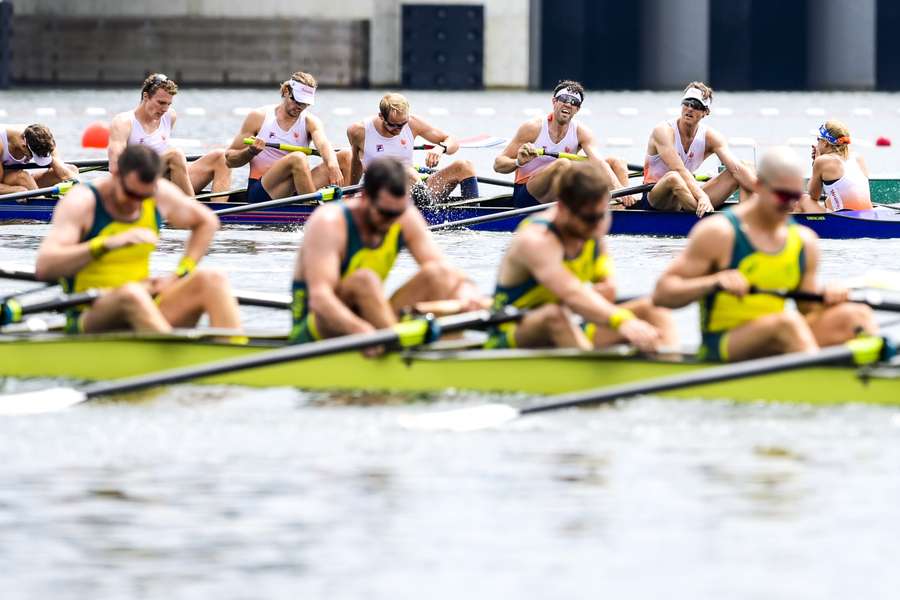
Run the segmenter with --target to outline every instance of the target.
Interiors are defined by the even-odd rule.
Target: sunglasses
[[[582,100],[576,96],[568,94],[562,94],[555,97],[556,100],[564,104],[567,104],[574,107],[580,107],[582,103]]]
[[[793,190],[785,190],[770,188],[774,194],[782,204],[788,204],[797,201],[802,197],[803,193]]]
[[[706,107],[699,101],[694,99],[689,99],[682,101],[681,105],[700,111],[705,111]]]
[[[120,176],[118,179],[121,187],[124,193],[128,198],[138,200],[143,200],[149,196],[145,194],[141,193],[136,193],[129,189],[126,185],[123,177]]]
[[[605,219],[607,215],[608,211],[604,210],[603,211],[591,213],[575,213],[576,217],[580,220],[587,225],[591,226],[595,226]]]
[[[402,209],[390,209],[382,207],[375,203],[372,203],[373,208],[374,207],[381,217],[387,220],[393,220],[397,219],[403,215],[406,211],[406,206]]]
[[[381,114],[381,118],[386,128],[387,128],[393,131],[401,130],[405,126],[408,124],[408,119],[400,123],[392,123],[388,118]]]

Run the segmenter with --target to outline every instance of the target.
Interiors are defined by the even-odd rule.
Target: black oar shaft
[[[206,377],[328,355],[391,344],[400,341],[401,335],[396,327],[368,333],[348,335],[317,342],[280,348],[275,350],[263,351],[251,356],[217,361],[203,365],[179,368],[157,373],[91,384],[80,390],[89,399],[112,394],[129,392]],[[513,309],[497,313],[482,310],[437,319],[441,331],[448,332],[457,331],[477,326],[485,326],[520,319],[523,313]]]
[[[799,352],[713,367],[690,373],[655,379],[649,382],[638,382],[603,388],[596,390],[556,396],[553,402],[525,408],[519,411],[522,415],[576,407],[614,402],[619,399],[641,395],[660,393],[676,389],[705,385],[742,378],[780,372],[808,366],[850,362],[854,353],[845,345],[823,349],[814,353]]]
[[[278,207],[308,201],[312,201],[321,198],[322,189],[314,192],[282,198],[256,203],[250,203],[218,210],[213,212],[218,215],[226,215]],[[352,194],[362,189],[364,184],[357,184],[340,188],[342,195]]]

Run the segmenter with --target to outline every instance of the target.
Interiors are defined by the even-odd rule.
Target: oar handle
[[[850,302],[865,304],[874,309],[891,312],[900,312],[900,302],[893,302],[885,299],[881,293],[876,291],[871,291],[867,292],[862,292],[852,293],[849,298]],[[788,290],[780,290],[762,289],[752,286],[750,292],[756,294],[772,295],[783,298],[796,300],[803,302],[814,302],[821,303],[825,302],[824,294],[799,290],[792,291]]]
[[[0,196],[0,200],[12,201],[16,201],[44,195],[62,195],[68,192],[74,185],[78,183],[77,179],[64,181],[52,186],[8,194]]]
[[[275,142],[267,142],[264,144],[268,147],[288,152],[300,152],[309,155],[318,154],[315,150],[309,147],[300,146]],[[247,137],[243,141],[245,145],[253,145],[256,139]]]
[[[585,155],[563,152],[555,152],[546,150],[546,148],[539,148],[537,151],[538,155],[550,157],[558,159],[564,159],[576,161],[583,161],[589,158]]]

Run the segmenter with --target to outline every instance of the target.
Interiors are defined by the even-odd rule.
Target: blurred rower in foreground
[[[365,333],[395,325],[401,311],[422,302],[457,299],[458,310],[470,310],[484,307],[487,303],[471,280],[450,264],[435,242],[421,214],[410,205],[407,168],[400,161],[388,158],[372,161],[367,171],[362,194],[342,202],[326,204],[315,210],[304,228],[304,237],[296,259],[292,292],[293,326],[290,337],[292,342],[301,343],[348,334]],[[408,248],[419,267],[419,271],[388,298],[383,284],[402,248]]]
[[[67,332],[96,332],[129,328],[143,332],[168,332],[174,327],[193,327],[203,314],[208,314],[211,327],[235,329],[240,327],[238,308],[225,275],[218,271],[194,268],[207,251],[219,224],[216,214],[160,176],[162,163],[157,153],[145,146],[130,146],[118,155],[116,173],[76,186],[58,201],[50,229],[39,250],[36,265],[36,276],[43,281],[60,280],[67,294],[98,288],[103,294],[90,305],[75,308],[67,312]],[[163,220],[171,227],[190,230],[184,246],[184,254],[174,274],[160,277],[149,277],[149,260],[157,244],[160,226]]]
[[[492,331],[486,346],[490,348],[533,347],[572,347],[586,349],[624,342],[630,343],[643,350],[653,350],[663,346],[672,347],[678,342],[670,311],[653,306],[648,297],[617,304],[612,259],[608,254],[606,234],[612,218],[609,208],[610,184],[604,171],[593,163],[560,161],[551,187],[558,204],[522,222],[501,262],[492,307],[497,310],[509,305],[529,311],[520,322],[501,325]],[[576,314],[584,319],[584,326],[574,322]]]
[[[775,148],[762,155],[754,194],[735,208],[701,221],[692,230],[686,247],[660,278],[653,297],[655,303],[677,309],[695,301],[700,301],[702,342],[700,357],[714,361],[736,361],[790,352],[808,351],[845,342],[861,332],[874,333],[876,328],[871,309],[866,306],[847,302],[848,290],[841,287],[821,287],[817,282],[819,255],[818,237],[812,230],[793,222],[789,215],[804,192],[803,172],[795,154],[787,148]],[[784,298],[754,290],[804,291],[824,294],[825,304],[798,302],[799,312],[786,309]]]

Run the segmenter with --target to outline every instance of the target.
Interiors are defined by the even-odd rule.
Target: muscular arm
[[[38,251],[36,262],[36,278],[42,281],[51,281],[74,274],[87,265],[92,259],[88,242],[79,242],[88,225],[88,216],[93,214],[93,197],[87,187],[78,186],[60,199],[54,211],[50,230],[44,239]]]
[[[455,137],[448,134],[439,128],[434,126],[415,116],[411,115],[409,120],[411,129],[414,135],[422,138],[434,144],[442,144],[447,147],[445,153],[449,155],[456,153],[459,148],[459,144]]]
[[[659,279],[653,294],[652,302],[658,306],[670,308],[679,308],[687,305],[714,291],[719,283],[717,262],[720,258],[722,248],[733,244],[733,230],[724,217],[716,216],[702,221],[693,228],[686,247],[673,261]]]
[[[112,174],[117,174],[117,162],[120,155],[126,147],[132,128],[132,123],[128,113],[120,113],[114,117],[110,129],[108,148],[109,170]]]
[[[311,311],[327,322],[329,326],[343,333],[363,333],[372,331],[372,325],[359,317],[337,297],[336,290],[340,282],[341,250],[346,246],[346,225],[340,208],[333,206],[324,206],[315,211],[305,227],[305,233],[298,259],[308,291]]]
[[[1,162],[0,164],[0,194],[5,194],[21,192],[28,189],[22,186],[14,185],[10,185],[2,183],[3,178],[5,173]],[[0,145],[0,151],[2,151],[2,145]]]
[[[364,123],[360,122],[349,125],[347,131],[347,135],[351,148],[351,170],[350,181],[351,185],[357,184],[361,179],[363,172],[363,168],[362,159],[364,150],[365,128]]]
[[[540,119],[532,119],[520,126],[515,135],[501,154],[496,157],[494,164],[494,168],[495,172],[505,174],[514,172],[517,168],[515,163],[521,147],[525,144],[532,144],[538,136],[540,129]]]
[[[677,172],[686,184],[695,200],[699,199],[704,193],[696,181],[693,174],[687,169],[677,152],[674,145],[674,141],[675,132],[666,124],[664,123],[657,126],[651,135],[651,144],[656,147],[656,152],[667,167],[669,169]]]
[[[226,163],[229,168],[238,168],[249,163],[254,155],[253,147],[249,146],[244,143],[244,138],[252,138],[256,137],[264,121],[264,111],[260,110],[253,110],[246,117],[239,132],[233,140],[231,145],[226,151],[225,155]]]
[[[307,124],[307,129],[314,145],[326,165],[331,168],[339,169],[339,167],[335,152],[324,131],[324,127],[320,119],[314,115],[310,114],[306,116]]]
[[[176,228],[187,229],[191,232],[185,244],[184,256],[191,259],[197,264],[206,255],[212,240],[219,227],[219,219],[211,210],[194,199],[184,194],[182,190],[167,180],[160,179],[155,197],[158,209],[168,225]]]
[[[708,128],[707,133],[707,148],[718,157],[724,167],[731,172],[741,187],[748,190],[752,190],[756,183],[756,178],[752,171],[736,158],[728,146],[724,136],[717,131]]]
[[[65,180],[77,178],[79,173],[77,168],[70,168],[63,162],[59,156],[58,149],[54,149],[52,156],[52,161],[49,170],[53,172],[60,180],[65,181]],[[2,178],[2,174],[0,174],[0,178]]]

